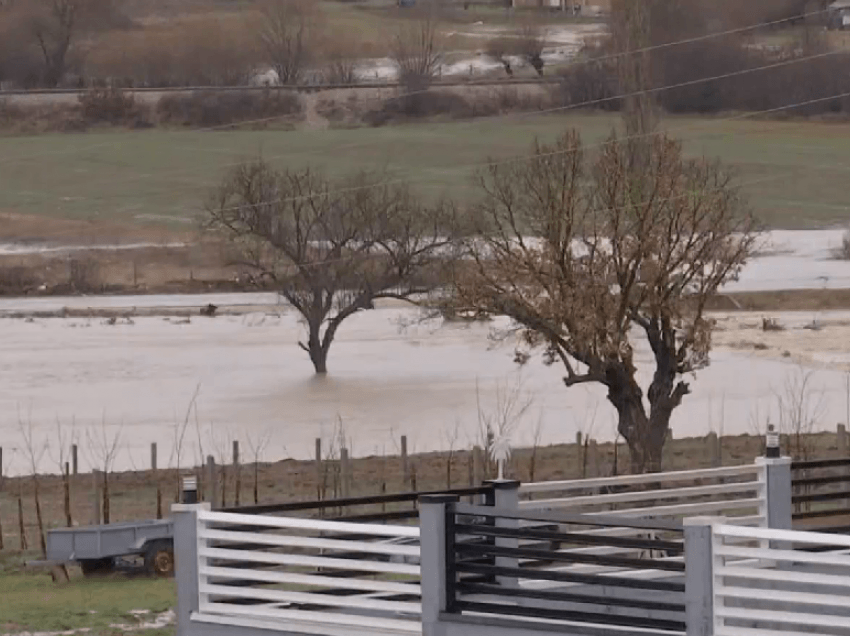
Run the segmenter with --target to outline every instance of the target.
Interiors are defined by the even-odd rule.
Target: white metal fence
[[[613,513],[619,516],[635,517],[674,518],[711,515],[722,515],[732,518],[731,523],[743,525],[766,526],[766,467],[762,464],[757,463],[742,466],[579,480],[541,482],[522,484],[519,490],[524,500],[518,504],[524,510],[542,509],[591,514]],[[535,498],[539,495],[550,495],[544,498]]]
[[[273,620],[284,631],[349,635],[360,630],[370,633],[419,633],[421,609],[419,528],[413,527],[379,525],[213,512],[201,509],[198,513],[198,584],[199,602],[195,620],[240,626],[244,621]]]
[[[712,530],[712,563],[714,636],[767,636],[771,634],[794,636],[825,634],[836,636],[850,636],[850,537],[830,534],[723,525],[713,525]]]

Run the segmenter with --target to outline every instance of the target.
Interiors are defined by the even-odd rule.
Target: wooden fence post
[[[600,462],[599,458],[598,445],[596,439],[590,439],[588,445],[588,461],[589,477],[595,478],[600,476]]]
[[[71,472],[70,463],[66,461],[64,465],[63,494],[63,506],[67,528],[73,526],[71,511]]]
[[[710,467],[715,468],[722,466],[722,461],[720,439],[717,434],[718,433],[712,431],[707,435],[706,440],[707,450],[710,460]]]
[[[72,470],[74,475],[78,475],[78,444],[72,444],[71,449],[71,456]]]
[[[317,500],[323,500],[323,493],[324,489],[323,476],[322,445],[321,438],[316,438],[315,443],[315,456],[316,472],[317,494]]]
[[[233,460],[234,484],[234,506],[240,506],[241,475],[240,474],[240,461],[239,440],[233,440],[233,446],[232,450]]]
[[[483,460],[481,447],[477,445],[473,447],[473,461],[474,483],[475,486],[480,486],[483,482]]]
[[[838,424],[837,429],[837,442],[838,452],[841,457],[846,457],[848,454],[848,436],[846,426],[843,424]]]
[[[101,523],[101,482],[99,474],[101,472],[96,469],[92,469],[92,488],[93,492],[92,513],[92,525],[98,525]]]
[[[206,472],[205,479],[206,485],[205,489],[206,501],[210,503],[211,508],[214,509],[218,507],[216,503],[218,494],[215,459],[212,455],[208,455],[206,465]]]
[[[401,456],[403,489],[407,489],[409,487],[410,473],[409,465],[407,437],[406,435],[401,435]]]
[[[160,480],[158,474],[158,456],[157,443],[153,442],[150,446],[151,477],[155,487],[155,497],[156,519],[162,519],[162,494]]]
[[[341,483],[342,497],[345,498],[350,497],[350,492],[351,476],[350,469],[349,452],[347,448],[342,448],[340,452],[341,476],[342,485]]]

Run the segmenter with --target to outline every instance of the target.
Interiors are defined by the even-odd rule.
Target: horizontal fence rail
[[[223,508],[219,512],[255,515],[290,515],[294,513],[300,513],[305,516],[344,521],[373,523],[386,522],[415,521],[419,518],[418,502],[421,497],[431,495],[444,494],[483,500],[492,496],[492,487],[488,485],[437,491],[418,491],[367,496],[296,502],[274,503],[258,505]]]
[[[636,519],[606,515],[565,515],[453,503],[446,506],[446,574],[447,612],[455,614],[483,615],[537,622],[542,621],[674,632],[685,632],[684,570],[682,524],[673,521]],[[613,548],[613,554],[592,552],[601,547]],[[628,530],[623,537],[613,531]],[[629,555],[619,554],[624,550],[632,551]]]
[[[759,463],[742,466],[579,480],[543,482],[524,484],[520,487],[521,501],[519,505],[522,510],[558,510],[588,514],[615,514],[621,517],[681,518],[706,515],[731,517],[730,524],[766,526],[766,503],[765,468]]]
[[[712,563],[714,636],[818,635],[850,636],[850,538],[821,533],[714,525],[712,529]]]
[[[835,459],[792,462],[792,491],[793,517],[798,527],[811,527],[823,531],[850,533],[850,457]]]
[[[419,531],[417,527],[383,525],[285,517],[275,517],[200,510],[198,514],[198,542],[199,602],[198,621],[225,620],[236,626],[239,618],[267,619],[315,625],[362,627],[401,632],[418,632],[421,602]]]

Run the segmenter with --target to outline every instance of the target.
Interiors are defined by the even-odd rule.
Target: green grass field
[[[229,164],[260,155],[280,166],[319,165],[334,175],[360,168],[385,168],[396,178],[407,178],[427,196],[448,195],[467,202],[477,195],[469,180],[476,166],[490,157],[507,158],[525,154],[535,136],[550,141],[569,126],[579,127],[588,144],[603,139],[617,119],[604,114],[522,116],[447,123],[416,124],[342,130],[196,132],[192,131],[119,131],[0,138],[0,211],[70,217],[126,220],[160,218],[187,218],[199,212],[205,197]],[[821,227],[846,222],[850,205],[846,184],[850,152],[850,124],[686,118],[668,118],[664,125],[685,142],[688,153],[717,157],[735,168],[756,212],[770,226],[786,228]]]
[[[0,563],[0,634],[13,634],[21,632],[56,632],[85,629],[93,636],[120,634],[134,632],[133,628],[145,622],[153,622],[158,614],[174,608],[176,596],[173,580],[141,578],[115,578],[93,579],[73,578],[69,583],[55,584],[48,573],[40,572],[31,573],[4,567]],[[136,632],[152,636],[174,633],[173,627]],[[132,615],[132,610],[147,610],[146,614]]]

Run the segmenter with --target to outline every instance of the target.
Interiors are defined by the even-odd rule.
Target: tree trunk
[[[644,406],[642,391],[633,379],[627,379],[615,385],[609,385],[608,398],[618,412],[618,430],[625,440],[629,449],[632,474],[661,471],[662,451],[667,438],[670,416],[673,410],[655,409],[649,417]]]
[[[311,342],[309,353],[310,358],[314,366],[315,373],[319,375],[323,375],[327,374],[327,351],[321,345],[314,347]]]

